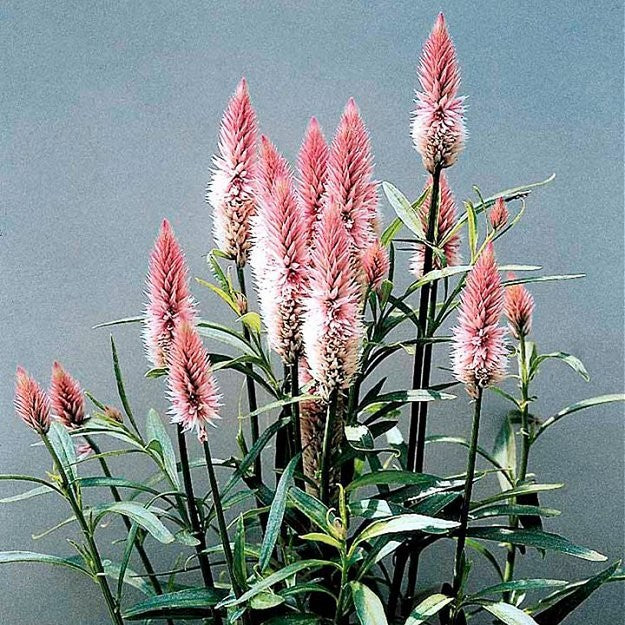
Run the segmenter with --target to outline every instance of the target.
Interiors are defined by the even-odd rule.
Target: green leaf
[[[197,323],[198,333],[202,336],[222,343],[230,346],[248,355],[256,357],[257,353],[249,343],[245,340],[241,334],[225,326],[202,320]]]
[[[264,622],[263,625],[319,625],[320,621],[320,617],[312,614],[290,614],[292,615],[276,616]]]
[[[130,568],[127,567],[124,572],[123,583],[138,590],[147,596],[154,596],[154,590],[148,581]],[[120,565],[112,562],[104,561],[103,566],[105,575],[118,582],[121,578],[121,572]]]
[[[285,602],[285,599],[281,596],[272,592],[267,591],[265,592],[261,592],[250,600],[250,607],[254,610],[262,610],[271,609]]]
[[[278,483],[273,501],[268,515],[267,524],[261,548],[259,560],[259,565],[261,573],[266,570],[270,562],[273,551],[281,530],[287,503],[287,497],[288,491],[293,481],[293,476],[301,455],[300,453],[291,459],[280,478]]]
[[[118,394],[124,410],[135,432],[141,437],[126,393],[120,364],[118,354],[113,336],[110,334],[110,340],[114,372]]]
[[[352,597],[358,618],[361,625],[387,625],[388,623],[384,610],[382,602],[376,594],[366,586],[359,582],[350,582]]]
[[[387,247],[402,228],[403,222],[397,217],[393,219],[393,220],[389,226],[385,229],[380,238],[380,241],[383,246]]]
[[[319,532],[310,532],[299,537],[304,540],[316,542],[320,542],[328,545],[340,550],[342,546],[340,542],[331,536],[327,534]]]
[[[133,621],[154,618],[158,619],[173,618],[195,618],[210,617],[212,613],[211,607],[216,605],[225,595],[227,591],[214,588],[191,588],[175,592],[155,596],[131,607],[124,614],[122,618]]]
[[[67,558],[28,551],[8,551],[4,552],[0,552],[0,564],[34,562],[66,567],[80,572],[92,578],[91,573],[84,567],[80,564],[76,558]]]
[[[428,620],[428,618],[434,615],[451,602],[454,598],[438,593],[430,596],[416,606],[412,611],[405,623],[405,625],[420,625]]]
[[[121,478],[115,477],[96,476],[92,477],[85,477],[79,478],[74,482],[85,488],[98,487],[104,487],[127,488],[156,495],[160,492],[142,483],[134,482]]]
[[[524,592],[549,588],[565,586],[567,582],[563,580],[549,579],[521,579],[497,584],[481,590],[470,597],[470,600],[484,597],[490,595],[514,591]]]
[[[557,281],[585,278],[585,274],[563,274],[561,275],[535,276],[536,277],[525,277],[502,281],[503,286],[509,286],[522,284]]]
[[[430,474],[416,473],[410,471],[388,470],[382,470],[372,473],[368,473],[357,478],[350,483],[346,488],[346,492],[353,491],[359,488],[376,485],[390,485],[392,484],[429,487],[447,487],[452,488],[458,483],[462,485],[463,481],[455,481],[446,480]]]
[[[503,543],[529,546],[537,548],[555,551],[590,561],[605,561],[606,557],[599,553],[588,548],[576,545],[563,537],[555,534],[533,529],[516,529],[500,526],[470,528],[467,534],[474,538],[497,541]]]
[[[133,323],[140,323],[144,321],[144,316],[135,316],[133,317],[129,317],[111,321],[100,323],[93,326],[92,329],[96,329],[99,328],[119,325]]]
[[[428,389],[411,389],[413,390],[396,391],[380,395],[369,400],[368,403],[363,405],[363,408],[371,405],[375,406],[382,405],[386,403],[393,403],[402,404],[414,402],[427,402],[441,400],[446,400],[455,399],[456,396],[446,393]]]
[[[122,599],[123,587],[130,558],[138,532],[138,525],[134,522],[131,526],[126,538],[126,543],[121,563],[120,564],[116,571],[118,583],[117,590],[117,599],[119,603]],[[150,595],[154,593],[149,592],[146,594]]]
[[[242,514],[240,514],[237,521],[234,540],[233,557],[233,572],[239,587],[246,591],[247,587],[247,572],[246,555],[245,551],[246,547],[245,540],[246,542],[244,518]]]
[[[425,239],[425,235],[420,217],[418,213],[412,206],[406,197],[395,186],[388,182],[384,181],[382,185],[383,190],[389,202],[402,222],[420,239]],[[427,192],[423,194],[427,196]]]
[[[10,503],[25,500],[45,494],[52,492],[54,492],[54,489],[46,485],[42,485],[22,493],[0,499],[0,504]]]
[[[465,204],[468,226],[468,231],[469,247],[471,255],[471,261],[474,262],[476,258],[478,240],[477,223],[477,216],[473,204],[468,200]]]
[[[485,507],[481,507],[471,512],[471,517],[475,519],[490,518],[500,516],[524,516],[533,515],[543,517],[554,517],[560,515],[560,511],[555,509],[551,509],[533,505],[515,504],[494,504]]]
[[[459,523],[442,519],[416,514],[406,514],[376,521],[370,525],[354,538],[352,547],[361,543],[382,535],[416,531],[422,531],[427,533],[440,534],[445,533],[458,527]]]
[[[262,329],[261,316],[256,312],[250,311],[241,316],[240,316],[239,320],[253,332],[260,334]]]
[[[516,474],[517,460],[515,432],[510,419],[507,415],[503,420],[493,448],[493,458],[497,461],[498,465],[507,469],[513,479]],[[510,484],[510,479],[506,474],[497,473],[497,477],[500,484],[501,490],[506,490]]]
[[[501,621],[507,625],[537,625],[533,618],[518,608],[508,603],[501,602],[499,603],[483,605],[484,609],[491,613]]]
[[[532,363],[532,366],[530,376],[533,377],[541,363],[548,359],[557,359],[562,361],[570,367],[586,381],[590,381],[590,377],[583,364],[580,359],[570,354],[563,352],[556,352],[552,353],[539,355]]]
[[[319,528],[336,539],[340,539],[342,527],[338,518],[328,507],[315,497],[296,487],[291,487],[288,492],[288,497],[290,505],[301,512]]]
[[[142,505],[138,503],[129,501],[122,501],[103,505],[95,508],[96,513],[96,522],[100,520],[105,514],[112,513],[119,514],[127,517],[151,534],[155,539],[164,544],[174,543],[175,537],[165,526],[155,514],[147,509]]]
[[[148,446],[156,450],[162,460],[164,469],[171,482],[177,490],[181,489],[177,470],[176,457],[173,445],[170,437],[158,413],[151,408],[148,413],[146,424],[146,435],[148,442]]]
[[[239,309],[236,301],[230,293],[219,287],[205,280],[196,277],[195,279],[198,284],[207,288],[212,291],[220,297],[235,313],[239,314]]]
[[[347,425],[344,429],[345,433],[345,438],[352,448],[358,451],[369,451],[374,449],[375,445],[374,439],[370,430],[367,426],[360,424],[352,426]]]
[[[521,495],[546,491],[558,489],[563,487],[563,484],[523,484],[521,485],[501,492],[478,502],[473,503],[471,507],[472,510],[476,510],[490,504]]]
[[[56,421],[51,424],[48,436],[50,443],[59,459],[63,470],[71,482],[76,478],[76,454],[73,442],[65,427],[59,422]]]
[[[350,515],[359,516],[369,519],[384,518],[408,512],[407,508],[396,504],[391,503],[381,499],[366,499],[350,503],[349,506]]]

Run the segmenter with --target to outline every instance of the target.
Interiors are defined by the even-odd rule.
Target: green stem
[[[320,500],[328,506],[330,502],[330,492],[329,484],[330,478],[329,474],[330,470],[330,463],[332,452],[332,440],[337,410],[338,398],[338,390],[334,389],[331,393],[327,408],[321,459],[319,467],[320,479]]]
[[[41,437],[47,449],[51,456],[61,479],[62,485],[68,501],[84,535],[92,562],[91,563],[92,568],[108,608],[111,620],[114,625],[123,625],[123,621],[121,616],[119,607],[111,591],[105,576],[103,564],[96,544],[93,535],[93,531],[87,522],[60,460],[46,433],[41,433]]]
[[[462,563],[464,558],[464,554],[469,512],[476,462],[480,420],[482,401],[482,389],[478,387],[478,394],[475,400],[475,406],[470,443],[465,485],[460,516],[460,525],[457,531],[457,544],[455,557],[453,591],[456,595],[459,593],[462,576]]]
[[[292,417],[294,437],[294,455],[299,454],[300,459],[298,463],[297,470],[300,474],[303,474],[303,470],[301,428],[299,403],[297,402],[292,404]],[[299,395],[299,357],[296,357],[294,362],[290,364],[291,396],[293,399]],[[296,483],[299,488],[304,489],[305,485],[302,479],[296,477]]]

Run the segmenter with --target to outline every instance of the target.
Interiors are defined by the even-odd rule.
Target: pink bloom
[[[167,367],[169,349],[173,339],[175,327],[179,322],[192,322],[195,316],[194,303],[190,293],[188,281],[188,271],[183,253],[168,221],[164,220],[150,257],[147,281],[147,290],[148,300],[144,332],[144,341],[149,359],[155,367]]]
[[[346,106],[330,149],[328,160],[327,180],[326,184],[327,202],[333,205],[339,210],[351,241],[357,250],[364,250],[374,237],[374,224],[377,219],[377,184],[372,180],[373,164],[369,135],[354,100],[350,99]]]
[[[85,458],[95,451],[94,450],[89,442],[83,441],[83,442],[76,444],[76,450],[77,457],[80,461]]]
[[[217,392],[211,369],[208,353],[193,325],[185,321],[177,326],[171,350],[168,385],[171,404],[170,412],[172,422],[180,425],[184,431],[195,430],[201,443],[207,439],[206,425],[211,424],[218,418],[219,396]]]
[[[362,335],[362,324],[359,311],[361,292],[351,255],[350,239],[344,225],[339,207],[330,203],[325,206],[314,246],[311,253],[311,266],[309,272],[309,295],[306,301],[306,311],[303,328],[303,336],[306,356],[310,366],[311,375],[319,383],[321,395],[328,396],[333,390],[346,388],[357,370],[360,340]]]
[[[498,230],[505,226],[507,222],[509,217],[509,213],[506,206],[504,199],[501,197],[496,200],[496,201],[491,211],[489,216],[491,224],[494,230]]]
[[[517,284],[505,287],[505,314],[508,319],[510,329],[515,338],[519,339],[530,334],[532,326],[532,315],[535,305],[533,296],[529,292],[522,284]],[[508,274],[508,279],[515,279],[514,274]]]
[[[262,277],[258,282],[258,290],[262,317],[267,327],[269,344],[280,356],[284,362],[290,363],[296,359],[301,349],[301,332],[303,299],[307,276],[308,247],[307,243],[308,233],[305,227],[304,217],[298,206],[291,179],[279,176],[276,180],[268,201],[263,203],[262,211],[258,216],[264,235],[264,244],[266,259],[266,264]]]
[[[437,246],[441,247],[438,242],[442,242],[456,224],[456,202],[445,175],[441,173],[440,180],[440,195],[438,213],[438,221],[436,238]],[[445,258],[445,266],[449,267],[457,265],[460,260],[460,238],[458,234],[454,234],[442,247]],[[410,269],[418,279],[423,275],[424,254],[424,248],[423,244],[418,244],[411,261]],[[431,198],[431,185],[430,190],[420,209],[420,216],[424,231],[428,231],[428,221]],[[434,255],[433,260],[433,267],[438,270],[444,266],[438,256]]]
[[[16,381],[14,401],[14,406],[19,417],[30,427],[37,432],[43,434],[47,433],[50,427],[50,401],[47,395],[35,380],[29,376],[25,369],[19,366],[16,372]]]
[[[50,397],[53,410],[57,417],[66,427],[70,428],[79,427],[85,421],[85,406],[83,392],[78,382],[69,375],[58,362],[53,362],[50,392]]]
[[[246,80],[242,79],[229,103],[222,120],[219,142],[219,155],[214,157],[214,167],[206,198],[214,210],[214,237],[220,250],[234,259],[239,267],[245,266],[250,245],[250,219],[256,211],[253,190],[253,183],[255,172],[255,157],[257,126],[256,116],[251,104]]]
[[[305,217],[307,229],[309,233],[309,243],[314,238],[314,234],[322,209],[327,177],[327,165],[329,153],[329,149],[317,119],[313,117],[310,121],[298,157],[299,183],[299,191],[301,206]]]
[[[505,329],[498,325],[504,308],[504,291],[495,261],[493,247],[490,243],[483,252],[469,274],[462,294],[457,327],[453,328],[454,340],[452,359],[455,377],[466,385],[467,391],[473,397],[477,396],[478,389],[486,387],[501,380],[505,374],[506,364],[506,352],[504,340]]]
[[[442,12],[438,17],[431,33],[423,48],[418,73],[421,90],[417,92],[416,106],[412,123],[412,137],[415,148],[422,156],[424,166],[431,174],[437,169],[451,166],[455,163],[463,147],[466,136],[463,118],[464,112],[463,99],[457,96],[460,80],[460,74],[453,43],[448,33]]]
[[[361,262],[365,278],[366,285],[373,291],[377,291],[388,274],[390,264],[387,249],[380,243],[379,239],[376,238],[363,253],[361,258]]]

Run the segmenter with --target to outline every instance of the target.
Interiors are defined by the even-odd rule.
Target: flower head
[[[388,274],[390,263],[387,249],[382,245],[377,237],[366,249],[362,254],[361,261],[367,287],[374,291],[377,291]]]
[[[296,359],[301,349],[301,333],[303,297],[307,279],[308,249],[307,243],[308,235],[302,213],[299,209],[296,196],[292,187],[292,180],[284,177],[277,177],[270,196],[258,216],[264,236],[263,246],[266,258],[266,264],[262,277],[258,282],[258,290],[262,317],[267,327],[269,343],[285,362],[290,363]]]
[[[25,369],[20,366],[16,372],[16,381],[14,401],[14,406],[19,417],[31,428],[37,432],[43,434],[47,433],[50,427],[50,400],[45,392],[33,378],[29,376]]]
[[[212,373],[208,354],[194,326],[186,321],[177,326],[171,350],[168,385],[171,404],[170,413],[172,422],[180,425],[184,431],[195,430],[201,443],[207,439],[206,425],[211,424],[218,418],[219,399]]]
[[[257,126],[256,115],[252,107],[246,80],[242,79],[229,103],[222,120],[219,141],[219,155],[214,157],[214,167],[207,195],[207,200],[214,210],[214,237],[220,250],[234,259],[239,267],[245,266],[250,245],[250,220],[256,210],[253,189]]]
[[[50,392],[50,397],[53,410],[57,417],[66,427],[71,428],[79,427],[85,421],[85,405],[83,393],[81,388],[77,381],[68,374],[58,362],[53,362]]]
[[[496,200],[494,205],[491,211],[489,216],[490,222],[494,230],[498,230],[504,227],[508,221],[509,215],[504,199],[501,197]]]
[[[418,73],[421,90],[416,93],[416,106],[412,123],[412,137],[415,148],[421,154],[425,168],[431,173],[440,168],[449,167],[455,163],[463,147],[466,135],[463,118],[464,112],[463,99],[457,96],[460,83],[460,74],[453,43],[448,33],[443,13],[438,16],[432,31],[423,48]]]
[[[515,338],[519,339],[530,334],[532,326],[532,315],[535,305],[533,296],[529,292],[522,284],[513,284],[505,288],[505,314],[508,319],[510,329]],[[514,279],[515,275],[511,273],[507,275],[509,279]]]
[[[364,250],[374,236],[374,224],[377,219],[377,184],[372,180],[373,162],[369,135],[354,100],[350,99],[345,108],[331,146],[328,159],[326,189],[328,204],[334,205],[340,213],[352,244],[358,250]]]
[[[483,252],[469,274],[462,294],[457,326],[453,330],[454,339],[452,358],[454,374],[457,379],[465,384],[468,392],[472,396],[477,396],[478,390],[500,381],[504,377],[506,366],[506,355],[504,339],[505,329],[498,325],[504,308],[504,291],[495,261],[492,243]]]
[[[314,237],[314,232],[320,218],[326,185],[329,148],[318,122],[314,116],[310,121],[298,157],[299,189],[300,201],[309,234],[309,243]]]
[[[444,254],[446,267],[456,266],[460,260],[460,238],[457,233],[448,238],[441,247],[441,243],[456,225],[456,202],[445,175],[441,173],[440,180],[440,195],[438,211],[438,222],[436,232],[436,245],[441,248]],[[413,274],[418,278],[422,277],[424,262],[424,248],[423,244],[418,244],[409,266]],[[420,209],[420,217],[424,231],[428,231],[429,211],[431,199],[431,185],[428,193]],[[435,254],[433,260],[433,269],[441,269],[443,265],[442,260]]]
[[[188,283],[188,271],[183,253],[168,221],[164,220],[150,257],[147,281],[147,292],[148,300],[144,332],[144,341],[148,357],[155,367],[167,367],[169,349],[173,339],[175,327],[179,322],[193,322],[195,315],[194,305]]]
[[[330,203],[324,207],[317,235],[311,254],[311,266],[309,272],[309,294],[305,303],[306,311],[303,328],[304,346],[312,377],[318,382],[321,394],[327,396],[334,390],[346,388],[357,370],[360,340],[362,335],[362,324],[359,311],[361,290],[352,260],[350,239],[345,227],[339,207]]]

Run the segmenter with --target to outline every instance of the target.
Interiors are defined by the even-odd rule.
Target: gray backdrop
[[[594,379],[588,385],[557,363],[548,365],[537,389],[542,415],[587,396],[623,389],[622,2],[603,0],[595,2],[315,2],[38,2],[25,0],[0,4],[3,67],[0,73],[1,153],[0,252],[4,282],[0,294],[4,319],[0,340],[0,472],[42,473],[49,467],[33,436],[14,416],[12,406],[13,375],[18,362],[47,383],[51,361],[58,357],[98,398],[115,402],[107,331],[89,329],[97,322],[140,312],[147,256],[162,217],[168,216],[187,252],[194,275],[208,275],[202,256],[210,247],[210,215],[202,199],[222,109],[241,75],[247,75],[262,127],[292,159],[310,115],[316,114],[330,135],[347,98],[354,95],[371,131],[379,179],[389,179],[413,197],[425,180],[407,133],[418,52],[440,7],[445,8],[461,62],[470,138],[465,152],[449,176],[458,197],[468,197],[475,182],[487,193],[558,173],[556,181],[531,197],[523,225],[498,249],[501,261],[542,264],[546,273],[585,271],[584,281],[536,286],[535,337],[544,352],[563,349],[582,357]],[[546,527],[607,553],[612,561],[623,555],[623,413],[612,406],[581,414],[553,429],[537,446],[531,469],[544,481],[566,481],[566,488],[542,499],[565,513]],[[66,571],[30,565],[0,567],[0,612],[6,625],[93,625],[107,622],[95,585]],[[68,512],[49,498],[0,507],[0,549],[21,548],[68,554],[63,531],[32,544],[31,536],[61,520]],[[136,413],[166,408],[161,384],[142,378],[146,367],[137,326],[115,330]],[[578,625],[622,622],[623,587],[615,584],[598,592],[569,622]],[[213,447],[223,456],[230,452],[240,380],[219,376],[228,404]],[[469,417],[463,396],[451,407],[433,409],[431,432],[466,433]],[[602,566],[550,555],[543,561],[534,557],[535,575],[577,577]],[[454,449],[428,449],[431,472],[459,470],[464,456]],[[482,438],[490,446],[504,406],[490,398]],[[200,288],[195,288],[204,315],[226,320],[227,312]],[[434,553],[427,561],[425,579],[435,580],[449,576]],[[408,383],[408,361],[396,362],[395,389]],[[102,545],[119,534],[119,522],[102,530]],[[119,462],[115,470],[132,476],[145,468]],[[161,568],[171,556],[155,546]],[[438,364],[448,364],[446,351],[437,349]],[[391,218],[388,205],[382,203],[386,222]],[[18,492],[7,484],[1,493]]]

